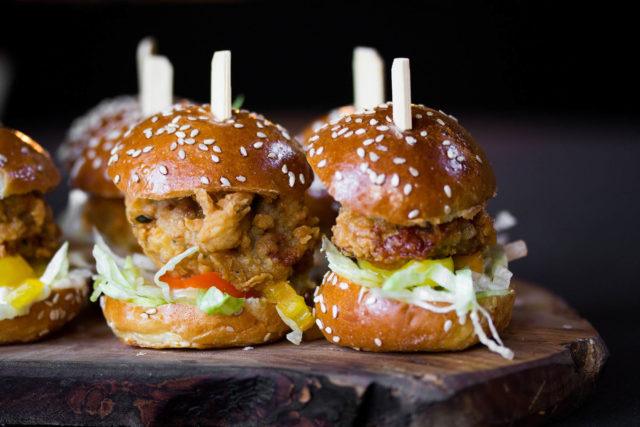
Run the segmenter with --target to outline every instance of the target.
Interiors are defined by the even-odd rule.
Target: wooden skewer
[[[219,121],[225,120],[231,117],[232,113],[231,86],[231,52],[227,50],[225,51],[218,51],[214,53],[211,65],[211,111],[215,119]]]
[[[143,71],[141,97],[141,109],[144,116],[148,116],[163,110],[173,104],[173,68],[170,62],[166,57],[157,55],[151,55],[144,58],[142,69]]]
[[[368,47],[356,47],[354,50],[352,63],[353,73],[354,97],[354,107],[358,110],[370,109],[385,102],[384,85],[384,62],[376,50]]]
[[[138,43],[136,51],[137,79],[138,77],[138,91],[141,92],[142,91],[143,67],[143,60],[147,57],[157,52],[157,44],[156,40],[152,37],[145,37]]]
[[[404,131],[412,128],[411,103],[410,72],[410,66],[409,59],[405,58],[395,58],[392,67],[392,90],[393,112],[393,118],[394,124]]]

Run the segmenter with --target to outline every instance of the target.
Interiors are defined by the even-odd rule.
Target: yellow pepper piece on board
[[[481,252],[477,252],[469,255],[458,255],[454,257],[455,269],[462,269],[467,267],[476,272],[480,273],[484,273],[484,260]]]
[[[0,258],[0,286],[16,287],[22,284],[27,279],[36,277],[35,273],[31,266],[20,256],[9,256]]]
[[[44,288],[44,284],[38,279],[31,278],[26,280],[19,286],[12,290],[8,297],[11,305],[18,311],[27,307],[40,296]]]
[[[264,294],[268,301],[276,304],[277,308],[287,317],[296,323],[300,329],[304,331],[312,326],[314,321],[310,308],[306,304],[304,298],[296,293],[289,283],[285,282],[281,282],[269,286],[264,289]]]

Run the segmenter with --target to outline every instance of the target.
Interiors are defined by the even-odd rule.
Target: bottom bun
[[[338,345],[351,347],[360,350],[379,352],[453,351],[467,348],[479,342],[468,315],[464,324],[460,324],[455,311],[443,314],[435,313],[411,304],[375,296],[366,289],[332,273],[326,275],[316,297],[315,312],[318,324],[327,340]],[[498,332],[504,330],[510,322],[515,295],[512,291],[509,295],[488,297],[479,300],[480,305],[488,311]],[[481,322],[484,330],[489,333],[486,321],[483,317]]]
[[[182,304],[168,304],[153,308],[146,308],[102,295],[101,300],[102,310],[109,326],[117,337],[128,345],[152,348],[217,348],[236,347],[260,344],[278,340],[289,330],[279,317],[274,305],[263,299],[251,298],[246,300],[243,310],[239,315],[209,315],[190,305]]]
[[[28,314],[0,321],[0,344],[32,342],[42,338],[59,329],[74,318],[87,303],[88,286],[78,288],[54,289],[47,299],[36,303],[31,306]]]

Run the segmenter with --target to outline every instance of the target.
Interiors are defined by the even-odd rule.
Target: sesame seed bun
[[[393,123],[393,105],[388,103],[364,112],[347,115],[324,126],[306,141],[307,157],[314,171],[335,200],[364,215],[377,217],[398,225],[412,225],[439,224],[460,216],[468,216],[476,212],[489,199],[495,195],[496,188],[494,174],[483,151],[466,130],[452,117],[421,105],[412,105],[413,126],[411,130],[401,131]]]
[[[465,349],[478,343],[471,320],[467,318],[465,324],[460,324],[455,311],[442,314],[429,311],[417,306],[394,300],[377,297],[369,293],[363,288],[334,273],[326,275],[316,297],[315,311],[317,322],[327,340],[335,344],[367,351],[380,352],[453,351]],[[510,322],[515,295],[513,291],[509,295],[489,297],[478,301],[489,312],[496,328],[499,332],[503,331]],[[483,328],[489,333],[486,321],[482,319]]]
[[[339,107],[332,110],[326,114],[313,120],[309,126],[307,127],[296,137],[300,143],[304,146],[311,137],[323,126],[327,123],[337,120],[344,116],[355,113],[355,107],[351,105],[348,105]]]
[[[223,122],[215,121],[207,104],[201,105],[175,105],[171,110],[148,118],[134,127],[112,150],[109,162],[108,173],[118,188],[129,197],[145,198],[158,200],[192,195],[195,189],[204,189],[208,192],[223,191],[242,191],[274,196],[284,193],[302,193],[311,183],[312,175],[303,153],[284,128],[269,121],[260,115],[243,110],[234,110],[232,118]]]
[[[114,299],[107,296],[101,296],[102,310],[108,324],[118,338],[128,345],[152,348],[195,348],[199,349],[237,347],[260,344],[275,341],[283,337],[289,329],[281,320],[274,306],[263,299],[247,299],[240,315],[209,315],[190,305],[178,304],[167,304],[151,309]]]
[[[91,194],[106,198],[123,198],[122,194],[113,183],[107,173],[107,164],[110,157],[110,153],[116,142],[129,128],[142,119],[138,98],[133,96],[122,96],[110,99],[106,99],[79,118],[75,120],[70,129],[65,140],[57,152],[57,156],[65,168],[69,169],[71,187],[83,190]]]
[[[60,175],[47,151],[28,136],[19,131],[7,128],[0,128],[0,199],[15,195],[36,192],[45,193],[60,183]]]
[[[69,322],[83,309],[87,302],[88,285],[83,287],[63,289],[54,289],[46,300],[38,302],[32,305],[28,314],[11,319],[0,320],[0,344],[4,344],[36,341],[59,329]]]

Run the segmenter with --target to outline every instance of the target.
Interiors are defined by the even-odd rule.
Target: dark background
[[[640,314],[640,282],[637,278],[640,201],[640,142],[638,76],[638,18],[620,2],[612,1],[589,5],[585,2],[532,1],[372,2],[277,2],[163,3],[111,1],[57,2],[1,2],[0,7],[0,55],[10,60],[14,78],[2,122],[25,131],[53,150],[73,118],[106,97],[136,92],[134,49],[139,39],[150,34],[157,38],[161,53],[169,57],[175,68],[175,93],[206,102],[209,94],[209,66],[213,50],[233,49],[233,92],[246,94],[246,108],[267,112],[296,131],[316,114],[351,101],[351,51],[356,44],[377,47],[389,65],[395,56],[411,57],[413,99],[456,115],[487,150],[498,176],[499,193],[490,210],[509,209],[521,222],[511,235],[528,240],[530,257],[513,265],[516,275],[542,284],[564,297],[601,332],[612,354],[595,394],[584,407],[560,423],[570,425],[636,424],[640,418],[637,318]],[[52,200],[59,209],[64,204],[64,188]]]

